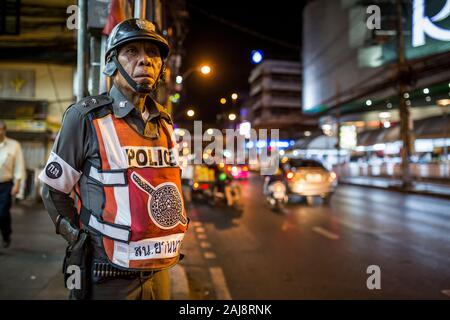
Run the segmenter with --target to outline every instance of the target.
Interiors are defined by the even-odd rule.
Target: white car
[[[280,164],[288,190],[288,194],[295,194],[306,198],[308,203],[313,203],[315,197],[321,197],[324,203],[329,203],[332,195],[337,185],[337,176],[335,172],[327,170],[320,162],[309,159],[295,159],[286,157],[282,159]]]

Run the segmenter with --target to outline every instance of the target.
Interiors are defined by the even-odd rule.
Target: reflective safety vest
[[[84,225],[101,233],[105,253],[113,265],[132,270],[152,270],[170,267],[179,260],[179,251],[188,223],[181,192],[180,168],[177,162],[178,156],[172,126],[161,119],[159,123],[159,139],[148,139],[139,134],[122,119],[118,119],[112,113],[103,117],[94,119],[93,123],[98,141],[101,167],[98,168],[88,163],[83,170],[88,177],[103,186],[105,200],[102,213],[94,213],[82,205],[80,213],[81,220]]]

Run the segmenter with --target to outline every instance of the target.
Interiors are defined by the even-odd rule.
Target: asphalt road
[[[289,204],[282,215],[272,212],[266,204],[262,195],[262,182],[259,176],[253,176],[250,180],[240,182],[245,200],[245,210],[241,216],[224,207],[212,208],[202,204],[195,204],[190,211],[192,222],[189,232],[195,234],[201,257],[198,253],[193,259],[188,252],[185,267],[191,281],[203,276],[203,287],[212,288],[215,298],[232,299],[450,299],[450,201],[424,196],[403,194],[390,191],[340,185],[329,206],[322,206],[319,199],[313,206],[296,203]],[[372,268],[368,274],[368,267],[375,265],[380,269],[380,289],[368,289],[367,284],[369,276],[374,275]],[[208,278],[193,267],[201,265],[192,261],[201,258],[202,271],[209,269]],[[376,283],[373,276],[368,283]]]

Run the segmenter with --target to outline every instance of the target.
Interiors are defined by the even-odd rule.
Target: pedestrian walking
[[[0,226],[2,237],[2,246],[7,249],[11,243],[12,226],[11,228],[11,215],[10,210],[13,200],[19,192],[21,184],[25,177],[25,172],[24,161],[21,147],[19,142],[6,136],[7,128],[5,121],[0,120]]]

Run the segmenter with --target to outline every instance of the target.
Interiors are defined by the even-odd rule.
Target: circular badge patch
[[[48,164],[46,168],[46,174],[49,178],[53,179],[57,179],[60,177],[61,177],[63,171],[61,166],[59,163],[55,162],[52,162]]]

